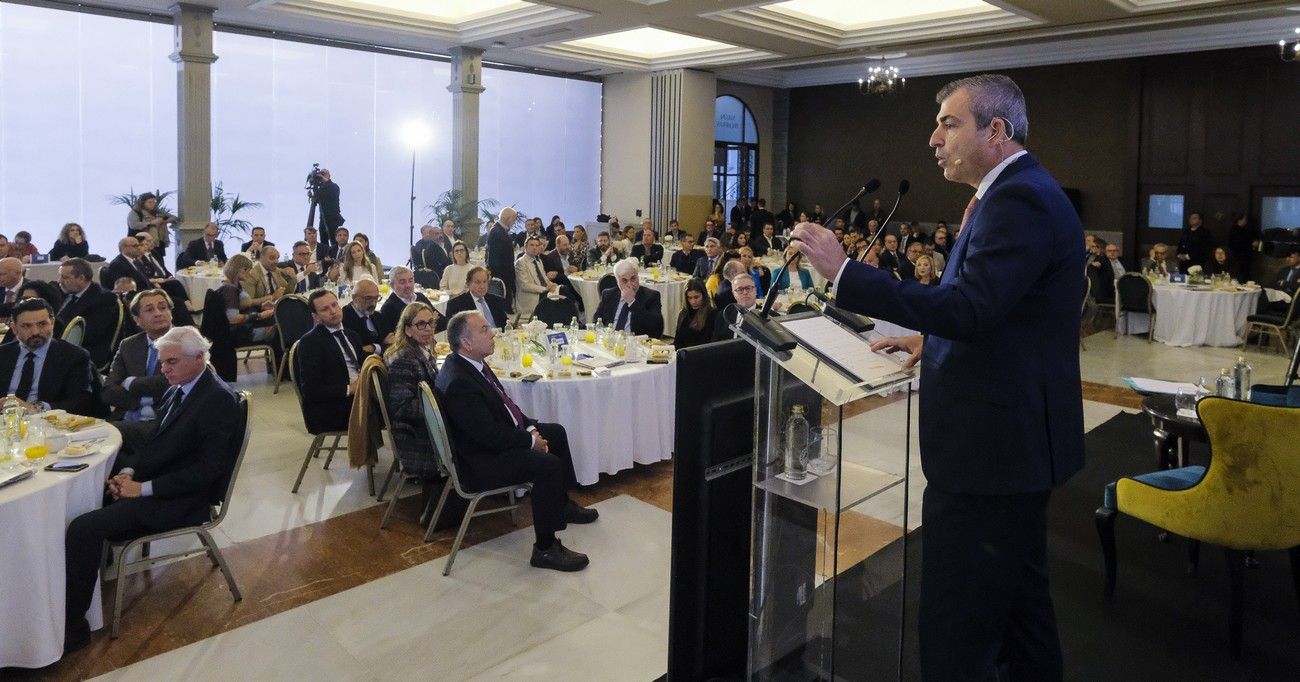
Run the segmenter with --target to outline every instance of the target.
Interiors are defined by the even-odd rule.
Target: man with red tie
[[[566,548],[555,535],[570,523],[590,523],[596,521],[599,512],[581,507],[569,499],[567,489],[578,487],[564,427],[528,418],[506,392],[486,361],[494,349],[494,327],[477,311],[463,311],[452,317],[447,326],[447,338],[453,349],[436,379],[436,393],[440,407],[446,414],[458,470],[470,490],[483,490],[525,483],[532,483],[531,501],[534,519],[535,541],[530,563],[535,567],[564,571],[580,571],[590,563],[585,555]]]
[[[1024,149],[1028,124],[1024,95],[1011,79],[998,75],[981,75],[952,82],[938,92],[937,126],[929,141],[945,178],[975,188],[939,285],[926,287],[913,280],[898,281],[884,271],[849,262],[827,229],[807,223],[794,229],[797,247],[834,286],[838,305],[923,332],[922,336],[885,339],[872,346],[878,350],[893,346],[909,350],[921,365],[920,456],[927,482],[922,517],[922,583],[918,624],[922,677],[926,680],[984,679],[1060,681],[1063,675],[1061,651],[1048,584],[1046,553],[1046,510],[1051,491],[1083,467],[1083,422],[1078,350],[1079,303],[1084,295],[1083,227],[1058,182]]]

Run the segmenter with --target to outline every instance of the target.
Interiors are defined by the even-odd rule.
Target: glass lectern
[[[756,347],[754,464],[748,674],[750,680],[875,680],[899,678],[905,591],[908,466],[911,429],[912,374],[900,370],[897,358],[872,354],[866,336],[843,329],[837,353],[879,361],[883,368],[864,382],[860,364],[854,366],[855,373],[804,339],[790,351],[776,352],[741,329],[738,334]],[[797,320],[818,314],[805,313],[784,320]]]

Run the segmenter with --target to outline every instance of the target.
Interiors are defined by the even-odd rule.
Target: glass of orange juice
[[[527,368],[532,366],[533,362],[533,356],[531,352],[524,352],[521,357],[521,363],[522,367]]]

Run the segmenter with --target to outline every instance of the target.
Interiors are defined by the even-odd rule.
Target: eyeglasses
[[[434,326],[435,322],[431,320],[425,321],[413,322],[409,325],[416,329],[422,329],[420,330],[428,329]]]

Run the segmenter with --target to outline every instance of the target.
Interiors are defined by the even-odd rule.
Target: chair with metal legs
[[[510,512],[513,523],[518,524],[518,504],[514,494],[515,490],[521,488],[531,489],[531,483],[519,483],[484,491],[468,491],[460,481],[454,460],[446,425],[434,394],[427,382],[420,382],[423,415],[429,433],[430,443],[440,464],[448,473],[451,485],[444,486],[424,537],[425,542],[431,541],[437,521],[445,506],[450,492],[454,489],[457,495],[469,501],[467,509],[452,546],[443,574],[448,576],[472,518],[500,512]],[[495,495],[504,495],[508,501],[506,505],[478,511],[477,506],[483,499]]]
[[[297,493],[308,466],[313,458],[318,457],[322,451],[328,452],[323,469],[328,468],[336,452],[347,450],[347,430],[341,431],[332,431],[313,434],[314,438],[305,456],[291,492]],[[284,360],[289,365],[291,382],[301,410],[305,414],[299,381],[299,369],[296,362],[296,352],[299,342],[294,342]],[[325,445],[326,439],[332,439],[331,445]]]

